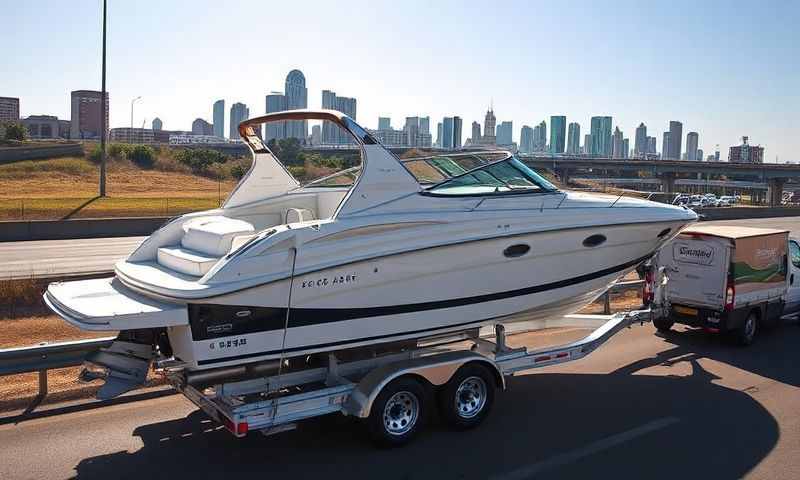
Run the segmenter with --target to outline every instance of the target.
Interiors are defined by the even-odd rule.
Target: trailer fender
[[[484,364],[495,374],[496,383],[498,388],[505,389],[505,380],[498,366],[485,356],[469,351],[456,351],[425,357],[421,357],[397,362],[374,369],[363,378],[354,389],[343,407],[343,413],[364,419],[368,417],[373,403],[383,388],[396,378],[406,375],[411,375],[423,378],[433,385],[438,386],[447,383],[456,371],[466,363],[477,362]]]

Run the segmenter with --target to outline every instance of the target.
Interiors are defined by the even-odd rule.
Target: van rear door
[[[724,298],[729,266],[730,242],[722,238],[707,236],[693,236],[681,234],[661,250],[658,260],[659,264],[669,267],[667,273],[669,280],[667,286],[667,294],[671,303],[705,307],[721,310],[724,306]]]

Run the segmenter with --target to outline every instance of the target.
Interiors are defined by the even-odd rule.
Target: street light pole
[[[107,107],[106,78],[106,27],[107,5],[107,0],[103,0],[103,16],[102,39],[102,76],[101,85],[100,114],[101,121],[100,158],[100,173],[99,196],[106,197],[106,135],[107,127],[106,111]]]
[[[129,141],[130,139],[131,143],[135,143],[133,140],[134,136],[133,131],[133,111],[135,102],[136,102],[142,98],[141,96],[136,96],[138,97],[133,98],[131,102],[131,113],[130,130]]]

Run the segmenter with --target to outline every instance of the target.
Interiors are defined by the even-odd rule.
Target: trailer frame
[[[208,415],[222,424],[236,437],[242,437],[255,430],[268,435],[296,428],[297,422],[332,413],[366,419],[370,417],[376,399],[385,387],[397,379],[411,377],[439,391],[465,365],[479,364],[492,372],[494,383],[490,388],[505,389],[505,378],[532,369],[565,363],[585,358],[623,329],[650,321],[664,313],[655,304],[648,308],[609,315],[576,315],[564,317],[564,324],[575,323],[585,327],[589,324],[600,324],[597,328],[580,340],[562,345],[529,351],[527,347],[509,348],[506,343],[506,329],[502,324],[495,325],[494,335],[482,336],[465,342],[465,335],[454,334],[453,343],[445,343],[353,361],[340,362],[335,353],[328,354],[326,366],[236,381],[221,381],[204,388],[190,384],[180,366],[157,366],[173,386]]]

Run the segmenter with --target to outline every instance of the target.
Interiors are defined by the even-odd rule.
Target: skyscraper
[[[533,152],[545,152],[547,145],[547,126],[545,121],[543,121],[534,127],[533,138]]]
[[[682,152],[682,123],[677,121],[670,121],[669,126],[670,139],[669,152],[669,158],[671,159],[680,160]]]
[[[471,137],[471,141],[473,145],[481,144],[481,126],[477,121],[473,121],[471,130],[472,132]]]
[[[509,146],[513,144],[513,122],[509,121],[503,121],[497,128],[497,134],[496,139],[497,145],[505,146]]]
[[[497,144],[496,134],[495,132],[496,118],[493,112],[493,109],[490,108],[487,112],[485,116],[484,129],[484,134],[482,138],[482,143],[484,144],[493,145]]]
[[[657,152],[656,137],[652,136],[648,136],[647,139],[647,149],[646,153],[655,155]]]
[[[286,110],[286,96],[279,92],[272,92],[266,96],[266,113],[272,113]],[[271,122],[266,124],[265,141],[268,142],[271,140],[277,140],[286,138],[285,121],[279,122]]]
[[[591,134],[585,134],[584,137],[584,142],[583,153],[586,154],[591,154],[592,144],[592,139]]]
[[[81,90],[71,92],[71,115],[70,138],[74,140],[79,139],[100,139],[101,135],[101,110],[100,106],[101,96],[101,92],[97,91]],[[108,135],[109,100],[109,95],[106,91],[105,112],[104,111],[106,131],[104,135]]]
[[[356,121],[357,107],[357,102],[355,98],[337,96],[335,92],[327,90],[322,90],[322,109],[328,109],[335,110],[345,114]],[[329,121],[324,121],[322,129],[322,144],[346,144],[354,142],[351,136],[337,125]]]
[[[378,130],[390,130],[391,128],[391,119],[388,117],[379,117],[378,126]]]
[[[161,131],[163,126],[163,124],[161,120],[157,117],[152,120],[151,126],[152,124],[152,130],[157,131]]]
[[[458,116],[453,116],[453,148],[457,149],[462,147],[462,129],[463,123],[462,119]]]
[[[238,130],[239,123],[249,118],[249,110],[245,104],[236,102],[230,107],[230,133],[229,138],[232,140],[236,140],[241,138]]]
[[[704,153],[702,149],[697,149],[696,158],[699,161],[703,161],[704,157],[703,158]]]
[[[616,126],[612,138],[612,158],[623,158],[623,135],[618,126]]]
[[[623,141],[622,150],[622,158],[626,158],[625,159],[629,158],[630,150],[629,139],[624,137]]]
[[[670,139],[670,132],[664,132],[663,137],[662,146],[662,150],[661,159],[672,159],[670,149],[671,144]]]
[[[551,116],[550,133],[550,153],[564,153],[565,148],[566,128],[566,116]]]
[[[225,130],[224,126],[225,116],[225,101],[221,99],[214,102],[213,107],[213,131],[214,136],[221,138],[225,138]]]
[[[19,98],[15,97],[0,97],[0,122],[11,121],[18,121],[20,118]]]
[[[442,148],[447,149],[454,149],[453,141],[454,125],[454,121],[453,117],[444,117],[442,124],[443,125],[442,132]]]
[[[533,129],[526,125],[522,127],[520,135],[520,145],[519,150],[523,153],[533,153]]]
[[[443,142],[443,126],[442,122],[438,122],[437,125],[437,135],[436,146],[440,148],[444,147],[443,146],[442,144]]]
[[[303,109],[307,108],[307,96],[306,81],[303,73],[299,70],[291,70],[286,78],[285,84],[286,110]],[[292,120],[285,123],[285,133],[287,138],[296,138],[300,139],[301,143],[304,143],[308,134],[307,120]]]
[[[322,145],[322,131],[320,125],[313,125],[311,129],[311,145]]]
[[[750,163],[759,164],[763,163],[764,148],[760,146],[755,146],[748,144],[749,136],[743,136],[742,139],[743,143],[738,146],[731,146],[729,150],[729,156],[728,161],[732,163]]]
[[[640,123],[639,127],[637,127],[635,135],[634,151],[636,156],[640,156],[647,153],[647,144],[648,140],[647,133],[647,128],[644,123]]]
[[[430,134],[430,118],[431,117],[428,116],[424,117],[419,117],[419,132],[425,134]]]
[[[612,117],[608,116],[597,116],[591,118],[591,125],[592,147],[589,154],[607,157],[612,154],[612,147],[611,143],[612,133]]]
[[[686,152],[687,150],[687,160],[694,161],[698,160],[702,160],[702,156],[697,157],[699,136],[697,132],[689,132],[687,135]]]
[[[568,128],[567,143],[567,147],[566,152],[574,155],[580,153],[580,125],[575,122],[570,122]]]

